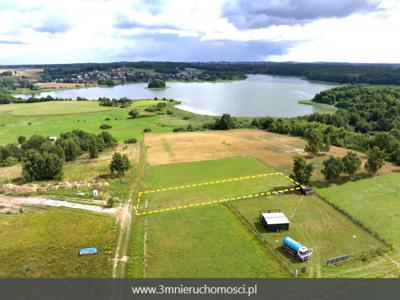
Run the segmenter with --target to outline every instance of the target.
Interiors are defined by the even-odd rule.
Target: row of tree
[[[331,145],[353,149],[358,151],[367,152],[376,147],[385,153],[385,160],[391,161],[400,165],[400,132],[398,135],[393,133],[383,132],[379,132],[371,135],[354,132],[343,127],[338,127],[317,122],[311,122],[301,118],[285,119],[277,119],[270,117],[264,117],[262,118],[256,118],[251,122],[251,126],[272,132],[297,136],[305,137],[308,142],[305,150],[312,155],[316,155],[321,152],[328,152]]]
[[[331,156],[323,162],[323,167],[321,171],[326,180],[330,181],[339,178],[343,173],[347,174],[349,178],[353,178],[359,170],[362,164],[360,157],[354,152],[350,151],[343,158]],[[309,185],[314,169],[313,163],[308,163],[303,157],[295,157],[291,177],[299,183],[305,185]],[[376,147],[375,147],[368,152],[368,158],[364,166],[365,170],[371,175],[375,175],[384,164],[385,153]]]

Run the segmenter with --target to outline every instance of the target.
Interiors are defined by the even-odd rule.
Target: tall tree
[[[321,131],[314,129],[313,129],[306,132],[306,138],[308,142],[305,148],[305,151],[311,155],[316,155],[321,151],[325,150],[328,147],[325,147],[324,136]],[[329,144],[328,151],[330,146]]]
[[[219,118],[217,119],[214,128],[215,126],[215,129],[223,130],[227,130],[235,128],[234,127],[234,122],[230,114],[224,114]]]
[[[338,178],[343,171],[343,164],[341,159],[333,156],[331,156],[331,157],[324,161],[323,164],[324,167],[321,171],[324,175],[327,180],[330,180]]]
[[[311,182],[310,181],[314,168],[312,163],[308,164],[307,163],[305,159],[301,157],[296,157],[294,160],[293,169],[293,173],[291,174],[291,178],[292,178],[297,182],[303,185],[307,185]]]
[[[76,143],[72,138],[68,138],[61,143],[61,146],[65,154],[65,158],[67,162],[70,161],[75,161],[78,156],[80,151],[79,147]]]
[[[89,140],[88,148],[89,154],[89,156],[91,159],[98,158],[98,154],[99,150],[97,144],[96,138],[95,137],[91,137]]]
[[[368,173],[375,175],[378,171],[384,164],[385,157],[385,153],[377,147],[373,147],[368,153],[368,159],[366,163],[365,164],[365,168]]]
[[[350,151],[342,158],[343,167],[345,172],[352,177],[353,177],[360,167],[362,162],[358,155],[354,152]]]
[[[115,153],[114,153],[110,167],[111,173],[117,172],[118,176],[124,175],[126,171],[130,169],[131,165],[129,159],[126,154],[122,155],[121,154],[117,152]]]

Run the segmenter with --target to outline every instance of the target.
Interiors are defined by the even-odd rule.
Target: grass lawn
[[[273,168],[267,167],[258,160],[250,157],[234,157],[223,159],[190,163],[163,165],[152,167],[147,174],[145,181],[145,190],[149,190],[174,186],[198,184],[216,180],[241,177],[248,175],[255,175],[274,172]],[[140,209],[145,211],[145,208],[154,209],[170,207],[214,200],[218,200],[230,197],[253,194],[257,192],[269,191],[275,187],[292,185],[292,182],[280,175],[272,175],[270,176],[234,181],[190,187],[188,188],[143,194]]]
[[[127,272],[129,277],[262,277],[280,277],[289,275],[269,252],[258,243],[234,215],[225,207],[221,205],[213,205],[151,215],[135,218],[130,248],[131,258]],[[253,157],[233,157],[215,160],[154,166],[148,169],[144,181],[144,188],[149,189],[206,182],[221,179],[273,172],[274,170]],[[221,197],[228,194],[237,195],[254,192],[258,189],[264,190],[270,188],[276,184],[289,183],[284,177],[273,176],[264,178],[231,183],[227,187],[223,184],[210,185],[205,188],[193,189],[182,189],[170,194],[160,193],[147,205],[152,206],[171,204],[174,200],[174,196],[180,196],[179,200],[189,202],[203,200],[209,197]],[[144,254],[144,244],[146,244],[146,254]],[[272,180],[273,184],[267,181]]]
[[[322,267],[325,266],[327,259],[346,254],[354,254],[381,246],[381,243],[354,224],[344,216],[316,196],[306,196],[294,194],[287,194],[285,195],[254,199],[235,201],[231,203],[262,235],[267,241],[276,246],[276,250],[285,255],[294,268],[301,266],[306,266],[308,270],[307,276],[314,277],[322,277]],[[260,210],[279,209],[285,213],[291,223],[289,231],[277,233],[266,232],[260,223],[259,216]],[[299,263],[281,249],[282,239],[288,235],[308,247],[315,250],[308,262],[303,263]]]
[[[5,215],[0,215],[0,241],[0,277],[106,277],[110,277],[117,233],[115,221],[112,217],[75,210],[56,208],[47,209],[33,208],[25,208],[22,214],[13,216]],[[99,254],[82,257],[78,257],[77,253],[80,247],[98,246]]]
[[[394,250],[382,256],[374,258],[366,262],[362,261],[348,263],[331,268],[324,269],[326,276],[333,277],[393,277],[398,278],[400,275],[400,252],[399,248],[400,242],[400,237],[398,230],[400,223],[400,173],[386,173],[373,178],[365,179],[327,188],[319,189],[318,192],[325,198],[341,208],[368,227],[382,235],[385,239],[394,244]]]
[[[399,233],[400,221],[400,173],[386,173],[372,178],[351,182],[338,186],[334,186],[327,188],[319,189],[318,192],[324,197],[350,214],[368,227],[379,233],[385,238],[396,246],[400,246],[400,237]]]
[[[145,189],[159,188],[173,186],[184,184],[192,184],[202,182],[206,182],[219,179],[228,178],[251,175],[263,173],[275,172],[274,169],[264,164],[254,157],[232,157],[220,159],[195,162],[161,165],[151,167],[147,172],[144,184]]]
[[[134,258],[131,262],[127,272],[128,277],[175,277],[179,278],[198,277],[284,277],[291,276],[279,264],[249,233],[236,217],[225,207],[219,205],[215,206],[202,207],[143,217],[136,220],[141,223],[132,235],[131,252]],[[146,254],[144,256],[143,237],[146,231]],[[147,221],[147,225],[142,224]]]
[[[16,142],[18,136],[23,135],[28,138],[34,134],[38,134],[47,136],[58,135],[63,132],[79,129],[97,134],[101,132],[100,125],[104,124],[108,124],[112,126],[108,131],[121,142],[134,137],[140,141],[143,137],[143,129],[148,128],[155,132],[170,132],[177,127],[192,125],[197,126],[213,119],[205,116],[197,116],[191,113],[181,111],[175,108],[173,103],[168,102],[167,107],[160,114],[145,112],[144,109],[148,106],[156,104],[161,101],[147,100],[141,100],[139,101],[134,101],[130,107],[125,108],[100,106],[97,101],[66,101],[0,105],[0,144],[4,145],[8,143]],[[150,115],[147,117],[142,117],[134,119],[128,119],[128,113],[133,107],[137,108],[141,115]],[[166,110],[172,111],[172,114],[166,114]]]

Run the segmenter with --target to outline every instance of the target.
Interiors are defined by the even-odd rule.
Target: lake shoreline
[[[212,115],[213,116],[228,113],[233,116],[244,117],[257,117],[261,116],[282,117],[293,117],[312,114],[320,109],[316,106],[306,105],[298,102],[302,99],[310,99],[323,90],[335,87],[332,85],[316,84],[297,77],[285,76],[255,75],[249,74],[245,80],[239,80],[220,82],[168,82],[168,88],[156,89],[149,89],[146,83],[132,83],[108,87],[88,87],[68,89],[59,89],[52,91],[34,93],[34,97],[46,97],[50,95],[55,98],[68,98],[75,99],[79,97],[92,100],[104,97],[112,99],[119,99],[125,97],[132,99],[176,99],[182,102],[180,108],[190,112]],[[29,98],[31,93],[18,96]]]

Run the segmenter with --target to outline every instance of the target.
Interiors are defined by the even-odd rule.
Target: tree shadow
[[[119,174],[115,174],[109,173],[107,174],[103,174],[99,175],[94,178],[95,180],[100,179],[114,179],[121,178],[117,175]]]
[[[284,245],[280,245],[275,248],[275,250],[287,259],[292,263],[296,263],[300,264],[303,263],[296,259],[296,257],[288,252],[283,246]]]
[[[342,176],[336,179],[330,180],[317,180],[312,182],[312,185],[318,188],[324,188],[329,187],[333,185],[339,186],[350,182],[354,182],[365,179],[374,177],[375,176],[366,172],[362,172],[357,174],[353,177],[347,176]]]

